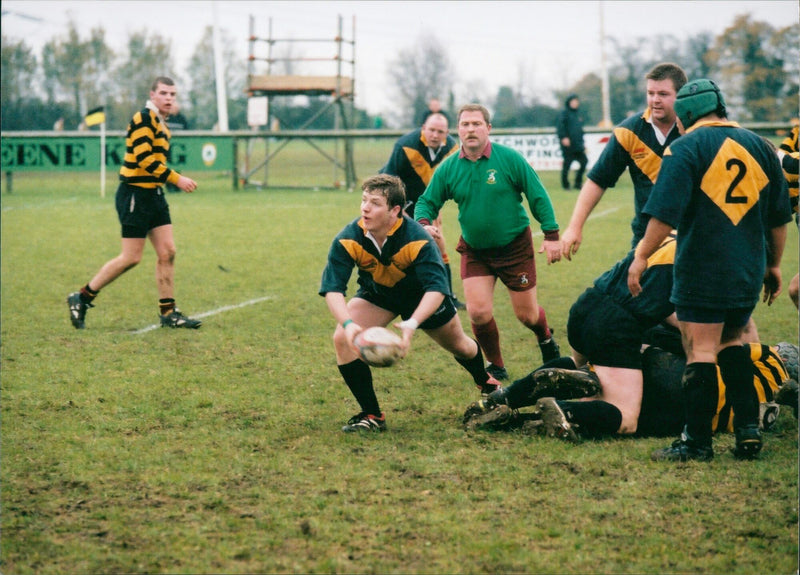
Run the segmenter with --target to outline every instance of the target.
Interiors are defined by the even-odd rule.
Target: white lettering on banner
[[[507,146],[515,149],[521,153],[535,170],[539,171],[556,170],[561,170],[563,159],[557,135],[552,134],[509,135],[495,136],[490,137],[492,142]],[[584,139],[588,160],[587,169],[591,167],[598,158],[611,137],[611,133],[586,133]],[[578,166],[574,164],[573,169]]]

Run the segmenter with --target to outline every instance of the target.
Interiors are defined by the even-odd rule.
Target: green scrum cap
[[[726,114],[726,105],[722,94],[718,87],[711,79],[699,79],[687,83],[678,91],[674,106],[675,111],[685,130],[693,125],[699,118],[715,111],[722,117]]]

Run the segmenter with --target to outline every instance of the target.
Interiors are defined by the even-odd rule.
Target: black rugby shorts
[[[576,301],[570,309],[567,327],[568,340],[572,348],[588,358],[589,362],[595,365],[633,369],[641,369],[641,350],[644,326],[632,315],[609,297],[594,288],[588,288]]]
[[[392,301],[388,298],[382,296],[362,289],[359,289],[354,296],[365,300],[381,308],[395,313],[405,320],[411,317],[419,304],[419,300]],[[448,295],[445,295],[443,302],[435,312],[427,319],[418,326],[422,329],[436,329],[448,323],[457,313],[452,297]]]
[[[122,182],[118,188],[115,199],[116,207],[121,227],[122,238],[146,238],[149,231],[154,228],[171,224],[171,219],[168,205],[162,188],[151,189],[135,186]]]

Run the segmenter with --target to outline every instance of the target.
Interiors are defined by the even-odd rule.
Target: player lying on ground
[[[557,363],[565,364],[564,358],[544,365],[508,387],[491,394],[486,398],[469,406],[463,416],[466,429],[481,428],[512,429],[521,427],[554,437],[575,441],[579,437],[594,438],[616,434],[614,423],[595,414],[589,407],[602,399],[599,380],[591,367],[576,369],[553,367]],[[668,436],[681,432],[685,422],[685,398],[682,388],[682,375],[686,361],[686,357],[654,346],[647,346],[642,353],[643,395],[636,436]],[[746,344],[753,367],[753,386],[760,400],[760,426],[768,430],[776,419],[781,405],[791,406],[797,418],[798,402],[798,346],[783,342],[774,346]],[[733,411],[725,396],[725,385],[718,372],[717,382],[718,390],[717,412],[714,421],[714,432],[733,432]],[[534,405],[532,412],[526,413],[518,410]]]
[[[570,309],[567,325],[567,333],[572,355],[545,362],[549,367],[576,367],[591,363],[597,375],[589,384],[598,386],[602,389],[585,390],[581,395],[593,395],[601,390],[603,396],[596,401],[581,406],[585,419],[602,422],[610,433],[634,434],[637,430],[643,392],[641,357],[641,350],[646,332],[671,316],[675,310],[669,298],[672,286],[672,272],[676,243],[674,237],[668,237],[649,260],[649,265],[642,279],[643,293],[637,298],[632,297],[627,286],[627,270],[634,256],[633,250],[600,277],[580,295]]]

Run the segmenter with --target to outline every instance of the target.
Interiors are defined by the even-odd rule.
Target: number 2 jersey
[[[665,153],[658,179],[644,209],[645,213],[677,229],[678,233],[672,300],[676,305],[716,309],[750,308],[757,303],[766,268],[767,237],[771,230],[792,220],[785,180],[775,150],[758,135],[730,121],[700,121],[669,146]]]

